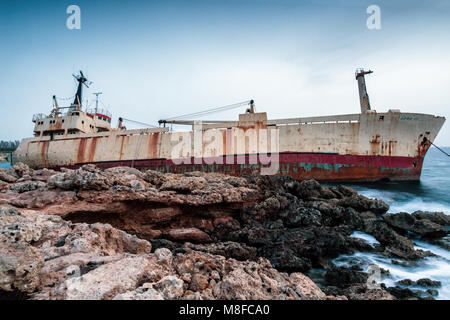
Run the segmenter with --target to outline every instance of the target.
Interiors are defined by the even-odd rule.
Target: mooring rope
[[[446,152],[437,146],[432,142],[429,140],[428,140],[431,144],[444,154],[448,156],[450,159],[450,155]]]

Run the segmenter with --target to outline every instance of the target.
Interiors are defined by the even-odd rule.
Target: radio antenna
[[[98,112],[98,97],[101,93],[102,95],[102,92],[94,92],[96,93],[93,93],[96,97],[95,114],[96,113]]]

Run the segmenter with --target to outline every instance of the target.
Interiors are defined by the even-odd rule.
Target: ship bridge
[[[34,134],[35,137],[47,136],[51,137],[61,135],[65,136],[82,133],[94,133],[107,131],[111,131],[111,114],[106,110],[98,110],[97,112],[90,110],[85,112],[80,110],[75,109],[62,114],[51,114],[47,116],[43,114],[35,114],[33,117],[33,122],[35,123]]]
[[[110,112],[105,109],[98,108],[98,93],[94,93],[97,97],[95,109],[90,109],[82,110],[82,91],[83,85],[89,86],[85,83],[89,82],[80,70],[80,76],[73,75],[78,82],[77,90],[73,103],[68,107],[59,107],[56,96],[53,96],[53,105],[51,113],[47,115],[41,113],[33,115],[32,121],[35,123],[34,132],[35,137],[49,136],[52,141],[55,136],[64,136],[85,133],[96,133],[100,132],[111,131],[111,121],[112,117]],[[62,111],[67,108],[67,112]]]

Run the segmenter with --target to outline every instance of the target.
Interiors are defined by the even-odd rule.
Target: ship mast
[[[98,109],[98,97],[101,93],[102,95],[102,92],[95,92],[97,93],[93,93],[96,97],[96,101],[95,112],[97,115]]]
[[[366,87],[365,79],[365,75],[373,73],[373,71],[369,70],[368,72],[361,68],[362,69],[357,69],[355,75],[356,79],[358,82],[358,86],[360,99],[361,113],[365,113],[366,111],[371,110],[369,98]]]
[[[87,88],[89,88],[88,84],[86,84],[87,81],[90,85],[93,82],[88,81],[88,80],[80,70],[80,75],[77,76],[73,75],[74,78],[78,81],[78,85],[76,94],[73,102],[69,110],[71,111],[74,110],[81,110],[82,96],[82,87],[83,83]]]

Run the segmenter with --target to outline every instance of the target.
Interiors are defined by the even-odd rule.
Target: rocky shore
[[[34,171],[21,163],[10,169],[0,169],[0,298],[9,299],[411,299],[433,298],[439,284],[430,279],[409,283],[407,279],[394,287],[386,288],[369,270],[365,272],[357,265],[350,267],[337,267],[330,261],[340,255],[358,252],[376,252],[404,265],[431,256],[431,252],[415,249],[414,241],[416,237],[446,246],[444,238],[448,233],[449,217],[442,213],[424,212],[386,214],[389,208],[383,201],[365,197],[343,185],[328,188],[312,180],[298,182],[288,177],[251,175],[239,177],[205,173],[163,174],[153,171],[141,172],[129,167],[118,167],[102,170],[90,164],[76,170],[64,169],[60,172],[44,169]],[[351,236],[357,230],[371,235],[380,243],[375,245]],[[312,269],[324,270],[323,282],[314,283],[306,274]],[[409,289],[420,285],[424,290]],[[388,277],[389,273],[381,271],[382,276]]]

